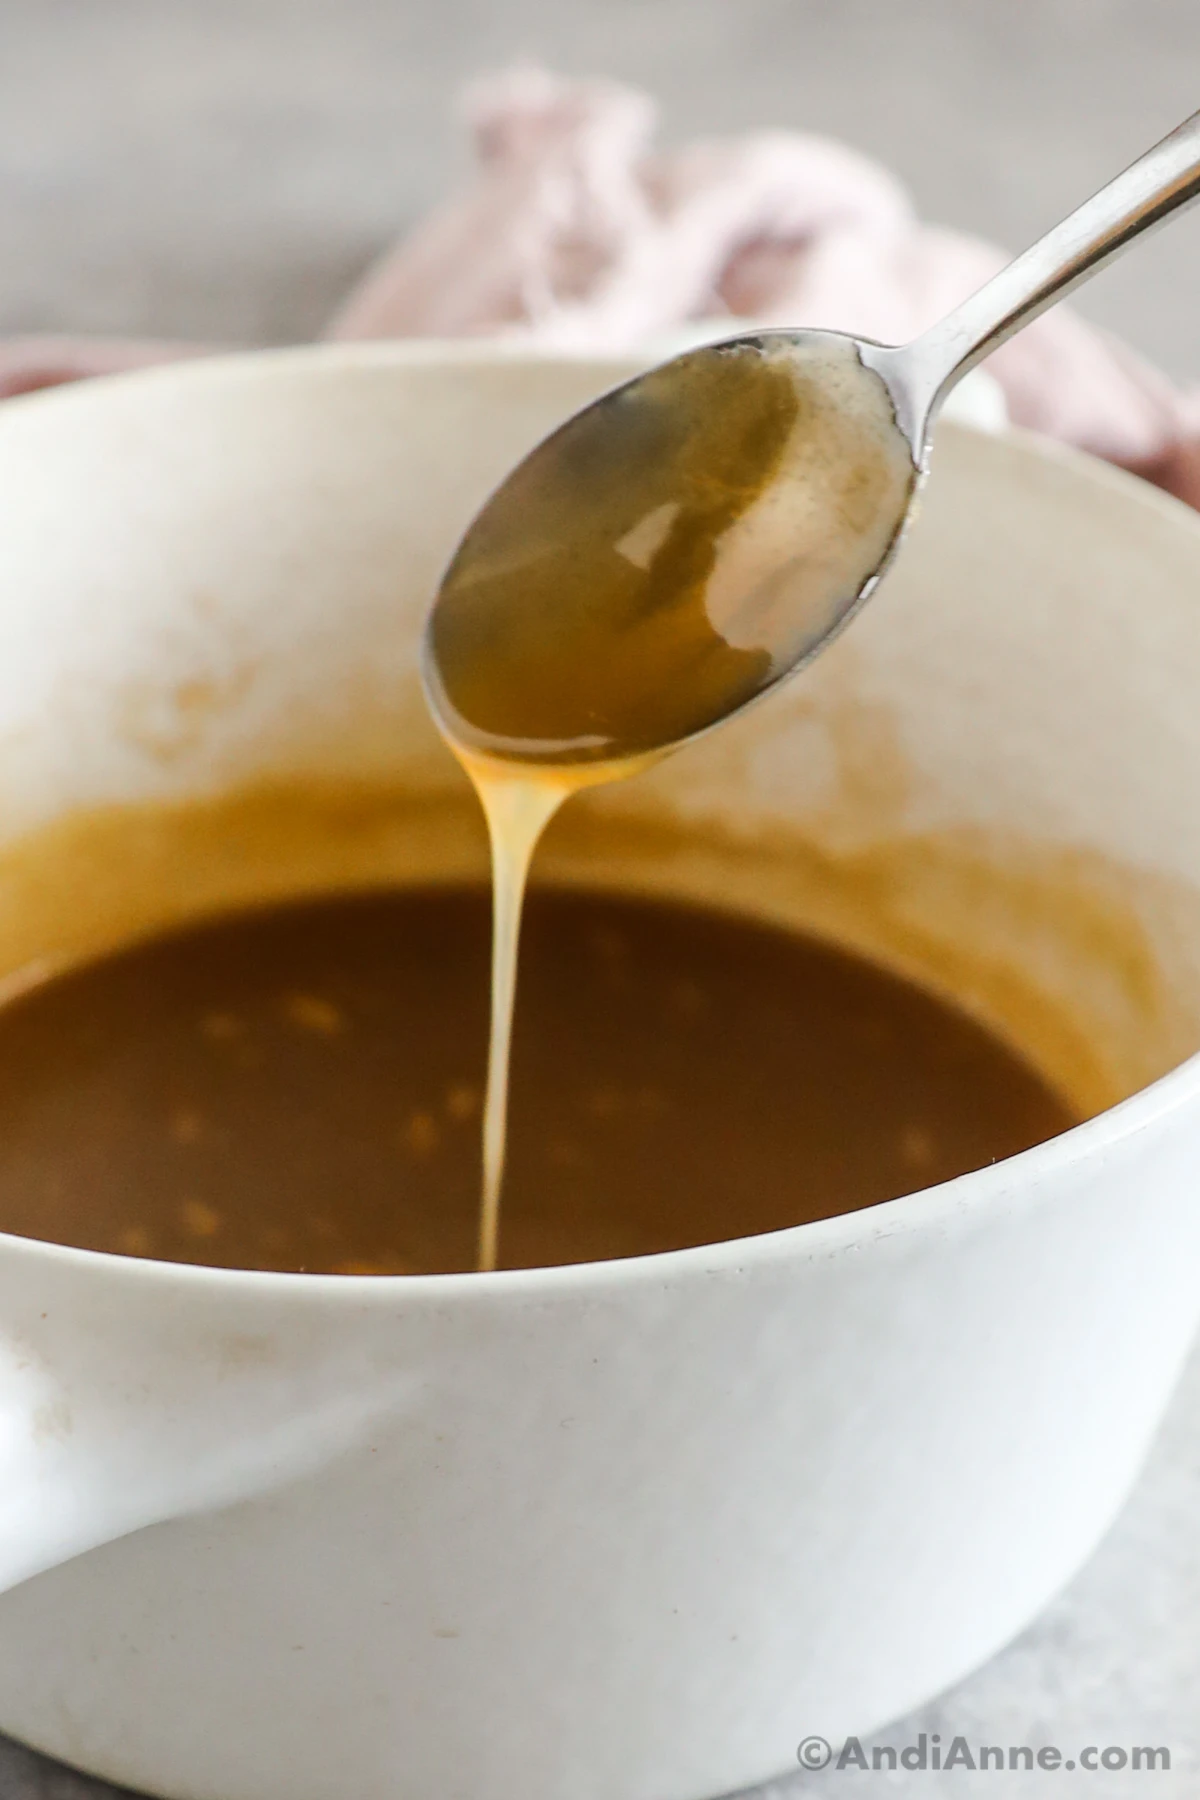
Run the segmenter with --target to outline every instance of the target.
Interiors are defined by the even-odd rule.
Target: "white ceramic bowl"
[[[1167,1399],[1200,1311],[1200,1069],[1187,1058],[1200,1034],[1200,520],[1130,478],[1030,441],[944,430],[923,518],[897,572],[853,629],[803,680],[649,777],[584,800],[546,849],[546,876],[678,892],[809,925],[953,988],[1099,1115],[1054,1142],[929,1192],[768,1237],[622,1263],[491,1275],[373,1280],[236,1274],[110,1258],[5,1237],[0,1248],[0,1728],[112,1780],[187,1800],[696,1800],[787,1769],[802,1735],[864,1732],[942,1689],[1015,1634],[1086,1558],[1125,1497]],[[459,776],[425,718],[413,666],[419,624],[437,569],[480,496],[518,452],[619,369],[464,349],[370,346],[201,363],[39,396],[0,409],[0,973],[264,890],[459,873],[482,855]],[[329,842],[245,830],[192,857],[161,821],[175,805],[256,788],[323,795]],[[128,808],[149,805],[161,824],[131,831]]]

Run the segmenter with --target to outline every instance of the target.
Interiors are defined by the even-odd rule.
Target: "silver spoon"
[[[590,776],[666,752],[736,712],[817,655],[862,605],[894,556],[927,470],[932,426],[945,395],[976,363],[1150,230],[1200,195],[1200,119],[1198,112],[913,343],[896,348],[828,331],[768,331],[733,338],[686,353],[617,388],[572,417],[517,466],[476,515],[446,572],[427,624],[422,668],[436,719],[460,751],[510,763],[592,766]]]

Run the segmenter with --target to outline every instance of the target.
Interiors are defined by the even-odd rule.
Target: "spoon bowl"
[[[427,634],[425,670],[436,714],[458,746],[477,755],[549,764],[607,763],[652,755],[707,730],[794,671],[841,627],[873,588],[898,540],[918,480],[918,449],[902,434],[887,381],[863,360],[863,345],[838,333],[777,331],[736,337],[687,352],[602,396],[545,439],[496,491],[467,532],[444,578]]]

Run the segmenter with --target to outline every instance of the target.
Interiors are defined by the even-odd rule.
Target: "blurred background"
[[[923,216],[1019,247],[1200,104],[1200,4],[1195,0],[0,0],[0,332],[95,331],[260,343],[309,337],[370,258],[466,171],[466,150],[453,113],[456,94],[469,76],[525,56],[569,74],[604,73],[643,85],[661,97],[666,138],[778,124],[834,134],[889,162],[911,187]],[[1200,230],[1193,222],[1162,235],[1087,289],[1079,309],[1122,333],[1176,376],[1200,376]]]

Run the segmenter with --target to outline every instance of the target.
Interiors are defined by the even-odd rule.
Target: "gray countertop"
[[[571,72],[601,71],[644,83],[661,94],[670,135],[777,123],[837,133],[890,161],[911,185],[925,215],[1018,246],[1197,105],[1200,11],[1190,0],[758,0],[390,0],[25,0],[0,0],[0,334],[48,329],[184,336],[252,343],[300,339],[314,330],[357,271],[463,167],[450,105],[463,76],[525,54]],[[1066,1594],[1016,1644],[925,1712],[879,1740],[908,1745],[922,1731],[988,1744],[1169,1746],[1171,1772],[798,1774],[778,1794],[979,1796],[1012,1793],[1118,1800],[1196,1796],[1200,1780],[1200,1357],[1188,1371],[1141,1484],[1104,1546]],[[1087,291],[1083,307],[1183,378],[1200,376],[1200,220],[1193,216],[1134,254]],[[0,1742],[0,1800],[81,1800],[114,1792]]]

